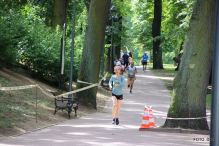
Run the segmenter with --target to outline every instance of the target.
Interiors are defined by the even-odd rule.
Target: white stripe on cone
[[[149,124],[149,120],[142,120],[142,124]]]

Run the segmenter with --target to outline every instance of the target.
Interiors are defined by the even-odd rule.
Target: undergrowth
[[[0,128],[5,128],[10,127],[17,126],[16,123],[19,122],[26,122],[28,119],[36,117],[36,90],[37,89],[34,88],[30,89],[18,90],[14,90],[8,91],[10,90],[0,91]],[[50,107],[54,107],[54,103],[52,99],[51,100],[44,98],[44,96],[40,94],[38,94],[37,99],[37,104],[39,109],[42,107],[48,106]],[[19,86],[19,85],[9,80],[4,77],[0,76],[0,86],[3,87],[8,87]],[[41,118],[45,117],[43,110],[37,110],[37,117]]]

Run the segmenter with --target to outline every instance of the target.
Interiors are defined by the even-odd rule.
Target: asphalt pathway
[[[124,88],[124,99],[122,102],[119,120],[121,124],[117,125],[111,124],[112,118],[112,101],[110,100],[103,111],[79,118],[74,119],[57,125],[39,130],[16,137],[11,137],[0,141],[0,146],[37,146],[41,145],[54,146],[63,146],[67,145],[82,146],[147,146],[189,146],[193,145],[198,146],[205,145],[209,145],[209,142],[207,141],[208,135],[178,133],[146,131],[139,131],[142,121],[144,109],[145,106],[152,106],[153,114],[157,116],[165,117],[171,101],[171,97],[168,91],[159,77],[155,76],[149,69],[145,74],[138,66],[138,73],[136,76],[137,79],[134,84],[133,93],[130,94],[126,84]],[[165,119],[159,118],[154,118],[156,126],[164,125]]]

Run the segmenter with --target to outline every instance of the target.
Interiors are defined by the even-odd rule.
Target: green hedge
[[[36,15],[36,13],[40,8],[36,6],[27,5],[23,8],[18,10],[14,10],[10,9],[9,11],[0,10],[1,19],[0,23],[0,27],[3,28],[0,34],[0,49],[2,53],[0,55],[0,68],[4,67],[8,64],[15,64],[19,62],[22,62],[31,67],[32,71],[40,77],[51,80],[57,82],[59,76],[60,54],[60,49],[62,33],[57,29],[55,30],[45,25],[44,19]],[[65,60],[65,80],[68,80],[69,76],[70,68],[70,61],[71,37],[66,37]],[[73,80],[77,78],[79,67],[79,62],[81,58],[82,51],[81,47],[75,47],[75,51],[77,55],[75,55],[73,69],[74,67],[73,76]],[[77,42],[74,44],[77,46]]]

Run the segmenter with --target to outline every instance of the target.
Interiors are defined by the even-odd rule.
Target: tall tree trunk
[[[89,9],[91,0],[84,0],[85,5],[87,9],[87,12],[89,12]]]
[[[103,48],[104,43],[105,35],[106,24],[109,16],[110,0],[92,0],[90,4],[90,7],[88,17],[88,26],[86,30],[84,45],[81,62],[81,65],[78,79],[82,81],[85,81],[91,83],[97,83],[99,78],[100,65],[101,61],[101,56]],[[89,105],[95,109],[96,109],[96,97],[97,89],[96,87],[77,93],[77,95],[82,102],[87,105]],[[87,86],[87,85],[79,83],[77,83],[77,88],[81,88]]]
[[[121,35],[116,35],[116,37],[118,40],[117,41],[118,43],[116,47],[114,48],[116,48],[115,50],[115,52],[116,50],[115,55],[117,55],[117,58],[120,59],[120,53],[121,49],[122,37]],[[121,32],[122,32],[122,16],[120,16],[118,20],[119,26],[118,31]]]
[[[174,80],[173,85],[174,89],[171,104],[168,113],[167,117],[181,118],[196,117],[206,117],[206,93],[210,75],[213,56],[214,35],[215,25],[216,0],[198,0],[194,9],[193,14],[190,21],[190,25],[185,42],[184,47],[184,52],[178,73]],[[207,123],[207,120],[204,118],[203,119],[189,120],[169,120],[167,119],[163,127],[170,127],[174,128],[176,127],[196,129],[205,130],[209,130]]]
[[[58,25],[60,26],[60,30],[64,29],[63,28],[63,26],[64,22],[67,26],[67,11],[69,3],[69,0],[54,0],[54,5],[52,19],[52,27],[55,29],[57,26]]]
[[[152,34],[153,38],[158,37],[156,36],[160,36],[161,27],[161,23],[162,7],[162,0],[154,0],[154,18],[152,28]],[[156,41],[153,41],[153,69],[163,69],[162,56],[162,48],[160,47],[160,43],[161,43],[160,39],[156,39]]]

